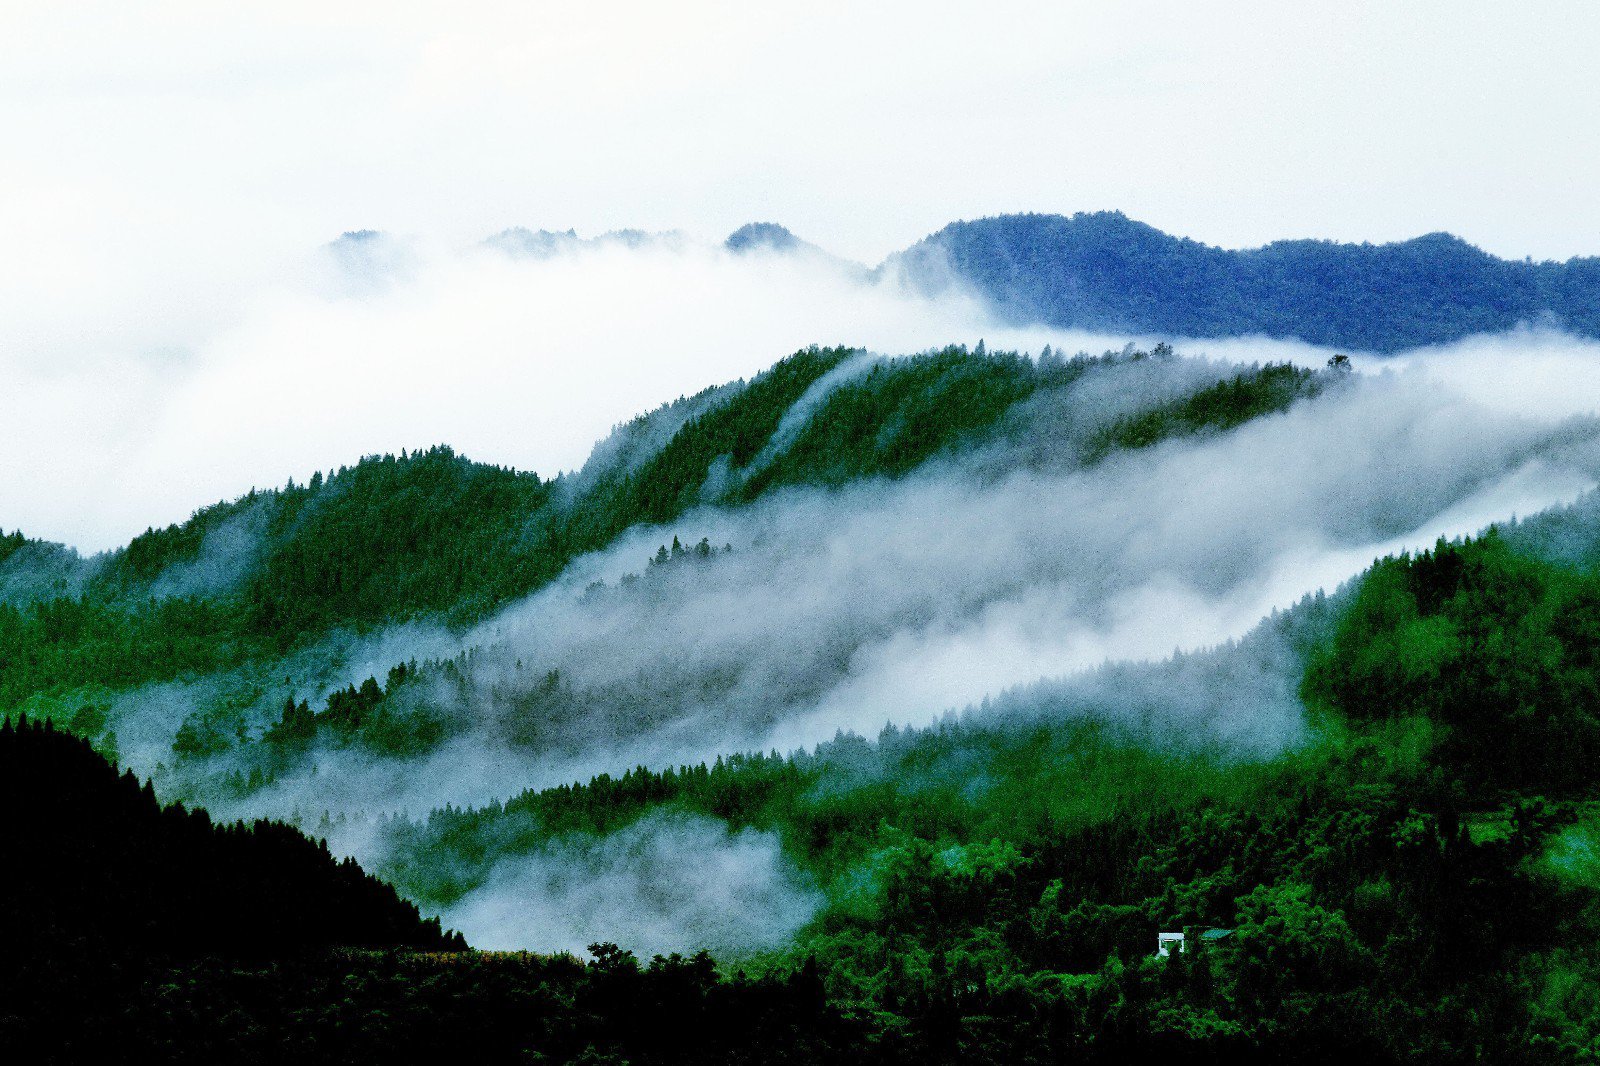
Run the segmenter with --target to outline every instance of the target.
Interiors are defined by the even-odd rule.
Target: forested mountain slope
[[[1600,496],[1486,536],[1383,560],[1336,597],[1312,597],[1241,644],[1199,657],[1213,671],[1257,641],[1283,640],[1309,663],[1301,689],[1319,716],[1317,738],[1289,753],[1250,759],[1107,722],[1019,716],[1014,706],[987,706],[928,730],[888,730],[874,742],[845,737],[806,756],[748,756],[525,794],[489,807],[377,822],[394,876],[424,898],[474,893],[475,876],[500,858],[662,817],[710,817],[782,836],[784,851],[822,887],[825,904],[787,946],[746,962],[767,977],[718,979],[709,959],[658,959],[645,971],[616,948],[596,944],[597,961],[470,958],[457,965],[384,957],[170,968],[181,992],[133,986],[138,1013],[117,1021],[91,1010],[88,1036],[209,1042],[214,1061],[292,1047],[312,1056],[469,1047],[492,1062],[535,1047],[558,1062],[605,1050],[648,1062],[732,1062],[759,1046],[768,1057],[841,1055],[865,1062],[1110,1062],[1157,1054],[1171,1061],[1585,1062],[1595,1053],[1592,987],[1599,974],[1595,791],[1591,754],[1597,671],[1592,634],[1600,613],[1594,557]],[[1213,929],[1229,935],[1180,955],[1154,957],[1156,931]],[[70,746],[79,765],[94,760],[81,743],[33,726],[0,737]],[[58,997],[37,1018],[79,1020],[84,1001]]]
[[[1014,319],[1063,327],[1187,337],[1215,337],[1259,334],[1363,351],[1394,352],[1549,319],[1583,336],[1600,336],[1600,258],[1574,259],[1565,263],[1502,261],[1449,234],[1437,233],[1394,244],[1360,245],[1310,240],[1279,241],[1256,249],[1229,250],[1171,236],[1116,212],[1006,215],[953,223],[891,259],[881,269],[901,272],[922,288],[937,292],[953,280],[969,285]]]
[[[1142,669],[1176,691],[1186,671],[1224,672],[1261,642],[1286,641],[1305,668],[1296,676],[1318,723],[1311,742],[1283,755],[1253,759],[1100,718],[1027,715],[1023,691],[929,729],[886,729],[874,742],[847,736],[807,753],[743,756],[526,793],[479,810],[439,809],[423,820],[381,819],[374,827],[389,840],[387,873],[420,897],[469,912],[493,887],[484,877],[506,857],[569,849],[571,839],[667,818],[716,818],[733,828],[777,834],[794,864],[822,888],[822,907],[769,964],[782,969],[812,956],[832,996],[916,1023],[930,1011],[946,1019],[941,1039],[987,1061],[1030,1061],[1047,1046],[1092,1055],[1118,1047],[1168,1047],[1176,1053],[1358,1055],[1370,1061],[1589,1061],[1597,1018],[1585,990],[1600,977],[1600,864],[1596,864],[1600,674],[1594,634],[1600,622],[1600,494],[1575,506],[1475,538],[1383,560],[1334,598],[1311,597],[1236,646]],[[1225,943],[1190,958],[1151,959],[1158,930],[1229,929]],[[1045,1031],[1027,1036],[998,1020],[1046,1017]]]
[[[473,462],[442,446],[407,454],[369,457],[351,467],[201,509],[186,523],[148,531],[119,551],[88,559],[11,533],[0,557],[0,706],[13,707],[32,696],[95,686],[118,688],[261,661],[310,644],[337,627],[359,631],[414,618],[462,626],[550,582],[572,559],[605,546],[633,526],[664,522],[705,503],[745,504],[786,486],[823,485],[902,475],[931,459],[1027,440],[1049,448],[1052,461],[1094,462],[1115,449],[1145,447],[1169,437],[1222,430],[1317,392],[1324,379],[1287,366],[1244,368],[1188,367],[1167,351],[1039,360],[953,348],[916,357],[883,359],[847,349],[802,350],[757,377],[676,402],[619,427],[581,471],[553,479]],[[1029,407],[1147,360],[1179,369],[1168,381],[1153,375],[1103,419],[1058,427],[1041,443]]]

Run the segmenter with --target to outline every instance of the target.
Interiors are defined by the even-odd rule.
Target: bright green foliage
[[[108,592],[120,588],[134,593],[155,580],[169,567],[192,562],[199,558],[209,538],[231,523],[247,520],[254,512],[270,503],[290,505],[296,493],[292,484],[282,492],[260,493],[253,491],[234,501],[217,503],[196,511],[186,522],[159,529],[151,528],[131,541],[125,548],[108,556],[103,567],[95,575],[96,583]]]
[[[1380,562],[1348,592],[1300,610],[1337,613],[1310,655],[1302,689],[1318,732],[1303,749],[1256,760],[1067,715],[1010,720],[985,711],[929,729],[887,730],[873,742],[845,735],[811,753],[727,756],[711,765],[648,770],[373,825],[387,877],[432,908],[485,885],[497,865],[569,836],[610,834],[656,812],[685,811],[777,834],[787,859],[820,890],[824,904],[787,950],[743,962],[768,978],[719,980],[703,956],[642,966],[621,950],[600,945],[595,965],[472,962],[457,970],[396,961],[295,962],[271,974],[182,968],[173,992],[156,976],[115,990],[154,1026],[245,1026],[259,1051],[263,1011],[286,1033],[310,1019],[328,1029],[323,1046],[417,1050],[442,1032],[504,1058],[535,1049],[561,1060],[741,1061],[793,1052],[801,1061],[966,1062],[1148,1061],[1581,1062],[1600,1054],[1600,897],[1594,859],[1595,758],[1600,749],[1600,551],[1591,502],[1548,521]],[[535,477],[471,464],[444,449],[384,459],[205,513],[196,530],[151,533],[84,598],[0,609],[0,695],[56,705],[84,735],[106,732],[105,689],[270,653],[324,627],[415,617],[473,618],[638,521],[661,521],[702,500],[717,468],[732,502],[783,486],[899,476],[928,459],[1000,442],[1021,402],[1096,366],[952,351],[879,365],[838,383],[772,464],[749,471],[792,406],[852,353],[806,351],[689,421],[653,456],[568,495]],[[322,707],[287,701],[238,790],[260,787],[278,760],[341,744],[400,756],[431,750],[449,731],[414,695],[418,673],[412,663],[331,694]],[[1270,365],[1112,423],[1090,456],[1237,424],[1324,388],[1326,377]],[[236,523],[260,523],[262,540],[240,580],[209,592],[155,598],[147,585],[200,562]],[[197,713],[179,730],[178,754],[205,758],[240,739],[227,716]],[[655,1021],[694,1019],[734,1031],[718,1060],[681,1025],[682,1046],[632,1023],[639,1002]],[[568,681],[553,672],[515,708],[526,730],[567,709]],[[1195,953],[1152,959],[1158,930],[1233,930]],[[462,666],[424,663],[427,684],[449,685]],[[657,553],[666,565],[705,546]]]
[[[381,685],[375,677],[328,694],[323,710],[313,711],[307,701],[286,700],[280,718],[266,729],[262,737],[269,755],[264,768],[270,773],[287,764],[317,742],[333,748],[358,743],[372,751],[389,757],[423,754],[445,739],[446,722],[424,707],[402,707],[398,698],[406,684],[417,676],[417,663],[400,663],[388,671],[386,683]],[[452,664],[443,664],[435,669],[448,673]]]
[[[603,834],[620,828],[650,810],[665,806],[720,818],[734,825],[780,830],[793,856],[823,879],[858,877],[860,863],[880,849],[885,826],[926,839],[979,847],[994,839],[1027,839],[1044,828],[1089,824],[1111,817],[1185,806],[1205,797],[1249,790],[1251,775],[1204,752],[1190,752],[1180,773],[1169,758],[1093,723],[1026,730],[977,726],[885,731],[875,743],[844,735],[807,756],[735,755],[704,765],[654,771],[641,766],[619,777],[601,775],[585,785],[530,791],[479,810],[441,809],[419,824],[400,819],[384,826],[393,839],[385,875],[420,898],[447,904],[480,883],[494,862],[567,833]]]
[[[851,355],[853,350],[812,348],[785,359],[755,379],[733,397],[684,425],[669,443],[639,469],[619,479],[599,484],[575,505],[560,524],[559,542],[568,547],[568,555],[602,546],[634,524],[662,522],[703,501],[701,492],[714,465],[725,456],[735,468],[746,466],[771,438],[784,414],[821,377]]]
[[[808,755],[755,755],[529,793],[477,811],[445,808],[420,823],[397,819],[378,825],[392,858],[384,873],[421,898],[447,903],[480,884],[497,862],[568,834],[608,834],[657,809],[680,809],[778,833],[790,860],[824,890],[826,904],[790,948],[758,963],[781,973],[812,959],[830,995],[926,1042],[930,1056],[1018,1062],[1041,1046],[1109,1057],[1115,1047],[1275,1061],[1292,1050],[1378,1061],[1581,1061],[1600,1013],[1600,896],[1596,892],[1588,741],[1600,605],[1592,574],[1521,554],[1493,535],[1380,562],[1341,599],[1327,644],[1313,649],[1304,689],[1317,710],[1321,739],[1300,751],[1253,763],[1091,723],[1059,721],[1015,725],[980,716],[925,730],[887,730],[875,743],[844,736]],[[1164,961],[1151,958],[1158,930],[1232,929],[1203,950]],[[1037,1045],[1001,1019],[1035,1018]]]
[[[1288,1046],[1339,1049],[1377,1061],[1401,1061],[1425,1046],[1460,1054],[1513,1055],[1539,1023],[1570,1037],[1569,1021],[1541,1023],[1506,959],[1534,965],[1574,934],[1564,888],[1526,872],[1568,813],[1535,801],[1513,800],[1491,812],[1505,831],[1475,840],[1453,767],[1395,757],[1397,738],[1379,731],[1264,763],[1222,762],[1199,751],[1148,751],[1148,741],[1086,725],[1014,731],[970,725],[885,734],[875,745],[846,737],[805,758],[751,756],[662,773],[645,771],[522,796],[478,811],[440,809],[424,823],[381,823],[391,861],[383,872],[425,899],[453,899],[497,861],[566,834],[610,832],[651,809],[687,809],[779,832],[793,861],[824,885],[828,903],[790,950],[761,963],[782,973],[812,957],[831,996],[900,1025],[943,1025],[938,1048],[1007,1062],[1026,1039],[993,1019],[1048,1016],[1051,1047],[1165,1041],[1258,1053]],[[1210,928],[1236,931],[1202,953],[1164,963],[1151,959],[1158,930]],[[1473,1008],[1451,1028],[1438,1021],[1467,1003]]]

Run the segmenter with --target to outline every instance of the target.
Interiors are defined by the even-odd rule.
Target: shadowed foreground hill
[[[204,811],[159,803],[151,787],[101,758],[87,742],[44,723],[6,720],[0,727],[0,803],[11,815],[3,838],[9,872],[0,884],[7,949],[26,955],[29,947],[132,951],[151,956],[219,955],[255,956],[342,945],[455,951],[466,947],[459,934],[442,932],[437,919],[422,920],[417,908],[351,860],[336,861],[325,846],[280,822],[218,824]]]
[[[917,284],[936,291],[954,277],[976,288],[1016,320],[1061,327],[1192,337],[1218,337],[1256,334],[1384,353],[1454,341],[1479,332],[1505,331],[1524,323],[1551,320],[1582,336],[1600,337],[1600,257],[1540,263],[1499,259],[1447,233],[1434,233],[1403,242],[1378,245],[1290,239],[1253,249],[1229,250],[1173,236],[1114,211],[1073,215],[1017,214],[953,223],[889,261]]]

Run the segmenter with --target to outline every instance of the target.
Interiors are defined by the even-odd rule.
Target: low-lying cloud
[[[803,880],[784,859],[776,835],[748,829],[735,831],[716,819],[676,812],[656,812],[604,838],[581,835],[559,838],[497,866],[487,881],[445,912],[444,923],[460,930],[476,948],[519,949],[536,944],[541,950],[579,953],[595,942],[612,942],[643,956],[703,948],[725,958],[780,946],[810,918],[820,904],[820,894]]]

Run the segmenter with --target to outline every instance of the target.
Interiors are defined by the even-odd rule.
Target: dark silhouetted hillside
[[[106,761],[85,741],[43,722],[5,720],[0,726],[0,802],[8,813],[2,841],[7,872],[0,880],[0,908],[8,957],[57,961],[81,951],[160,957],[276,955],[341,945],[449,950],[465,947],[459,935],[447,933],[352,860],[335,860],[326,846],[279,822],[218,824],[204,811],[159,803],[151,787]]]

